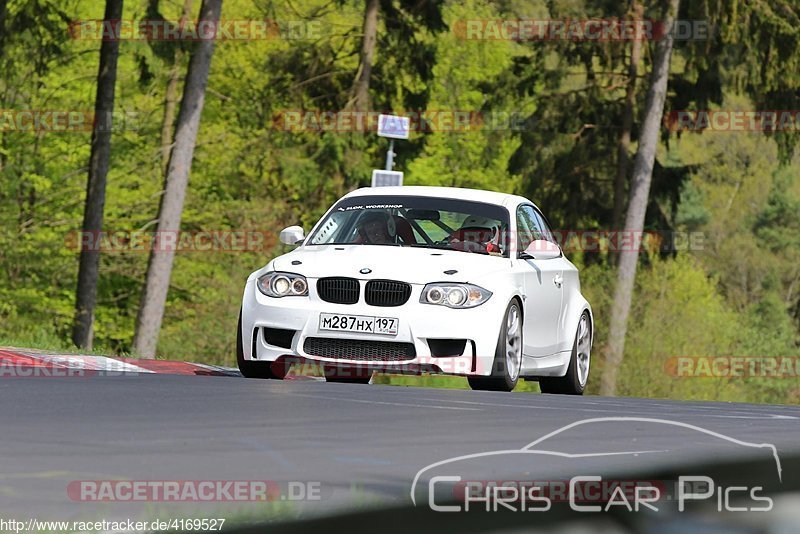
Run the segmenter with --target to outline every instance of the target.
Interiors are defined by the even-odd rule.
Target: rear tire
[[[509,303],[502,323],[490,376],[467,376],[468,382],[472,390],[484,390],[509,392],[514,389],[519,379],[522,357],[522,337],[523,319],[519,302],[515,299]]]
[[[584,312],[581,317],[576,333],[569,365],[566,375],[562,377],[543,377],[539,379],[541,393],[579,395],[584,393],[588,380],[592,335],[592,328],[588,313]]]
[[[240,371],[245,378],[272,379],[282,380],[286,375],[288,366],[282,362],[262,362],[247,360],[244,359],[243,348],[242,323],[242,312],[240,308],[237,330],[237,343],[236,348],[237,364]]]

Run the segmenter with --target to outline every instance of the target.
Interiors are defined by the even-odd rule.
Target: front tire
[[[515,299],[508,304],[499,335],[491,375],[487,377],[483,376],[468,376],[468,382],[472,390],[513,391],[519,379],[522,357],[522,325],[523,319],[519,302]]]
[[[240,308],[237,330],[237,343],[236,348],[237,364],[240,371],[244,377],[248,378],[271,379],[276,379],[280,380],[285,377],[287,369],[285,364],[276,362],[262,362],[246,360],[245,361],[243,351],[242,320],[242,312]]]
[[[588,313],[584,312],[581,317],[576,334],[569,365],[566,375],[562,377],[543,377],[539,379],[541,393],[580,395],[584,393],[588,381],[592,336],[592,327]]]

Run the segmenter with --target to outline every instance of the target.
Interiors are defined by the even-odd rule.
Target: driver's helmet
[[[451,246],[460,250],[473,251],[489,251],[497,234],[498,228],[498,221],[487,217],[471,215],[464,219],[459,229],[451,234],[450,239]]]
[[[362,241],[368,243],[387,243],[393,240],[396,233],[396,226],[393,218],[387,211],[369,211],[362,216],[358,222],[358,233]]]

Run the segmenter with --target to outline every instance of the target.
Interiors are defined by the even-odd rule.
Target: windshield
[[[340,201],[321,222],[306,243],[314,245],[347,244],[425,247],[508,257],[507,231],[509,222],[509,212],[503,207],[486,203],[434,197],[373,195],[347,198]]]

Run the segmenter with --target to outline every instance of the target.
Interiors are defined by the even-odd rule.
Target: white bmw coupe
[[[280,241],[298,248],[273,260],[247,277],[237,333],[237,363],[244,377],[283,378],[291,362],[313,361],[322,364],[327,381],[369,382],[373,371],[404,373],[432,372],[466,376],[472,389],[512,391],[519,379],[538,380],[544,393],[583,394],[588,379],[594,322],[590,305],[581,294],[578,269],[565,258],[540,210],[526,198],[502,193],[456,188],[403,186],[358,189],[342,197],[305,236],[302,227],[288,227],[280,233]]]

